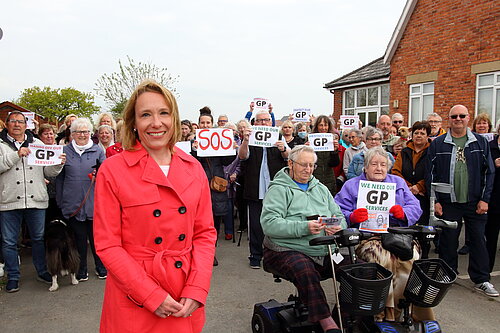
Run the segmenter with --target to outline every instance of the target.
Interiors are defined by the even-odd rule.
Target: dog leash
[[[90,194],[90,192],[94,183],[95,183],[95,174],[92,178],[91,183],[85,195],[85,196],[80,205],[75,212],[74,212],[69,216],[70,218],[73,217],[78,214],[81,209],[82,209]]]

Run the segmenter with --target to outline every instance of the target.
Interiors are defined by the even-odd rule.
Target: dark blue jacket
[[[494,177],[494,166],[491,159],[490,150],[487,139],[482,136],[467,129],[467,140],[464,151],[466,159],[468,174],[468,202],[476,203],[481,200],[488,203],[490,200]],[[431,181],[450,184],[453,189],[454,185],[454,180],[455,164],[457,149],[452,139],[451,131],[448,131],[446,135],[442,135],[436,138],[431,144],[428,151],[428,155],[431,165]],[[456,196],[452,189],[451,194],[436,193],[437,202],[445,203],[456,202]]]
[[[62,171],[56,178],[56,200],[59,207],[62,211],[64,217],[67,219],[78,209],[84,198],[87,191],[91,185],[91,181],[88,174],[94,171],[94,167],[98,161],[102,163],[105,159],[105,155],[102,149],[96,144],[84,151],[81,156],[77,153],[71,143],[63,147],[63,150],[66,155],[66,162]],[[75,217],[78,221],[93,220],[94,200],[94,190],[93,185],[90,193],[84,205],[76,215]]]

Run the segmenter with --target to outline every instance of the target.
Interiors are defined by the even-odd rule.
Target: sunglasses
[[[456,115],[451,115],[450,118],[453,119],[458,119],[456,118],[460,117],[460,119],[464,119],[467,115],[466,114],[462,114],[458,115],[454,114]]]
[[[401,120],[394,120],[393,123],[403,123],[403,121]]]

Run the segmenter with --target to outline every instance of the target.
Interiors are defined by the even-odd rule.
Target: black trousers
[[[486,247],[485,236],[485,228],[487,220],[487,214],[482,215],[476,214],[477,202],[471,203],[442,203],[443,213],[442,219],[453,221],[457,221],[461,226],[463,218],[465,222],[465,231],[468,235],[470,251],[469,258],[468,272],[471,279],[475,284],[490,281],[489,270],[489,257]],[[440,238],[439,245],[439,257],[449,264],[451,268],[458,272],[458,256],[457,252],[461,228],[453,229],[443,228]]]
[[[495,259],[497,251],[497,246],[500,229],[500,214],[496,214],[488,213],[487,223],[485,229],[486,245],[489,256],[489,272],[492,273],[495,262]]]
[[[94,259],[95,267],[98,272],[105,270],[105,268],[102,262],[96,253],[94,242],[93,231],[93,220],[79,221],[75,219],[77,218],[71,217],[69,220],[69,225],[71,229],[74,233],[77,250],[80,256],[80,265],[78,273],[79,276],[85,275],[88,273],[87,262],[87,241],[90,243],[91,249]]]
[[[260,221],[260,217],[263,205],[262,200],[255,201],[253,200],[248,200],[249,214],[249,223],[250,223],[248,232],[249,240],[250,258],[260,261],[263,256],[263,243],[264,235]]]

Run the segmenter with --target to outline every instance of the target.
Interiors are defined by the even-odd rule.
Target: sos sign
[[[357,115],[341,115],[340,118],[340,128],[343,129],[358,129],[359,127],[359,116]]]
[[[216,156],[227,156],[236,154],[234,147],[234,135],[232,129],[224,128],[212,128],[208,129],[196,129],[196,141],[198,142],[197,155],[201,157]]]

